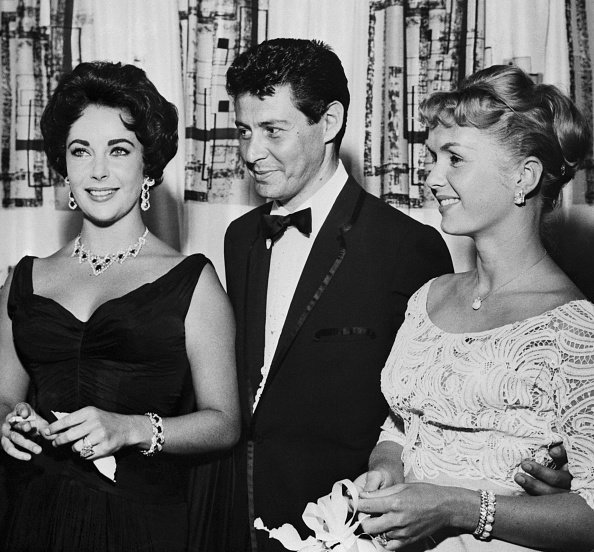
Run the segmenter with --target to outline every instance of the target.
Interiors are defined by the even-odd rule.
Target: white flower
[[[306,540],[302,540],[296,529],[291,524],[286,524],[276,529],[267,529],[260,518],[256,519],[254,525],[256,529],[264,530],[269,533],[269,537],[278,540],[287,550],[297,552],[322,552],[330,550],[334,552],[373,552],[384,549],[375,541],[360,535],[355,534],[360,525],[361,518],[357,519],[356,515],[359,493],[355,485],[350,480],[341,480],[333,485],[331,493],[322,497],[315,503],[308,503],[303,514],[303,522],[315,533],[315,538],[310,536]],[[342,492],[345,488],[347,496]]]
[[[305,552],[322,552],[326,549],[322,543],[316,539],[310,536],[306,540],[302,540],[297,531],[291,524],[283,524],[280,528],[272,529],[265,527],[261,518],[257,518],[254,523],[254,527],[260,530],[264,530],[269,533],[269,537],[278,540],[288,551]]]

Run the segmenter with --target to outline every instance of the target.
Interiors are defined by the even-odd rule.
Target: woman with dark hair
[[[83,212],[82,228],[76,238],[48,258],[23,257],[4,287],[0,302],[0,415],[2,419],[2,447],[12,460],[14,497],[2,538],[5,550],[186,551],[189,511],[185,500],[191,455],[231,447],[238,438],[238,405],[234,359],[234,323],[230,305],[210,262],[200,253],[184,257],[148,231],[140,214],[150,206],[150,188],[162,180],[163,169],[177,151],[177,111],[162,97],[140,68],[129,65],[97,62],[81,64],[61,80],[42,117],[41,125],[49,161],[70,187],[70,206]]]
[[[406,315],[382,374],[382,389],[392,411],[369,461],[369,471],[358,480],[363,488],[360,510],[372,514],[362,526],[388,549],[453,551],[476,550],[592,550],[594,541],[594,307],[548,255],[540,236],[541,218],[557,200],[562,186],[571,180],[590,150],[589,126],[570,100],[553,86],[536,84],[518,68],[497,65],[470,76],[457,91],[436,93],[421,104],[421,115],[429,129],[427,146],[434,162],[426,182],[438,201],[444,232],[472,237],[476,247],[476,269],[431,280],[411,297]],[[547,463],[549,447],[559,443],[565,447],[573,479],[571,492],[529,497],[514,483],[525,460]]]

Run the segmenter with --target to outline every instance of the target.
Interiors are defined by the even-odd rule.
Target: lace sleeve
[[[571,490],[584,498],[590,507],[594,509],[594,305],[586,301],[572,302],[572,308],[552,323],[557,331],[558,344],[561,353],[560,380],[557,386],[556,404],[558,413],[559,431],[564,437],[564,444],[568,454],[569,469],[573,476],[572,486]]]
[[[381,427],[382,430],[377,441],[379,443],[383,441],[392,441],[404,447],[405,443],[405,438],[403,422],[397,415],[391,412],[386,419],[384,423]]]

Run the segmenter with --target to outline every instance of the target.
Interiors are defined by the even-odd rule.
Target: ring
[[[79,454],[80,454],[81,458],[87,458],[93,455],[94,454],[93,445],[91,445],[87,438],[87,436],[86,435],[83,439],[83,446]]]
[[[389,543],[389,539],[387,537],[387,532],[383,532],[375,536],[374,538],[381,546],[385,546]]]

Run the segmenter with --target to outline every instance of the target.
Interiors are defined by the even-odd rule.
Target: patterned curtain
[[[185,100],[186,127],[185,132],[186,149],[185,170],[185,200],[214,203],[249,203],[250,191],[238,150],[232,105],[225,90],[225,75],[230,64],[239,53],[245,50],[257,39],[258,27],[266,24],[266,2],[251,0],[179,0],[180,23]]]
[[[366,188],[396,207],[415,208],[426,206],[433,199],[423,193],[426,131],[417,122],[418,103],[428,94],[438,90],[450,90],[465,76],[482,67],[484,50],[484,0],[382,0],[370,2],[368,41],[367,92],[365,120],[364,170]]]
[[[594,100],[592,90],[593,83],[592,66],[592,59],[594,43],[589,37],[589,25],[594,32],[594,5],[586,0],[566,0],[567,33],[569,48],[570,76],[570,89],[572,97],[589,121],[593,121]],[[585,171],[577,175],[576,184],[582,184],[585,189],[585,201],[589,204],[594,204],[594,160],[590,158]],[[581,177],[585,182],[577,182]],[[581,198],[575,198],[578,203]]]
[[[0,156],[0,172],[2,180],[2,207],[37,207],[43,205],[43,189],[57,182],[56,176],[49,171],[43,150],[39,121],[48,97],[62,71],[70,68],[69,41],[65,39],[70,35],[71,0],[0,0],[0,71],[1,77],[0,98],[2,113]]]

